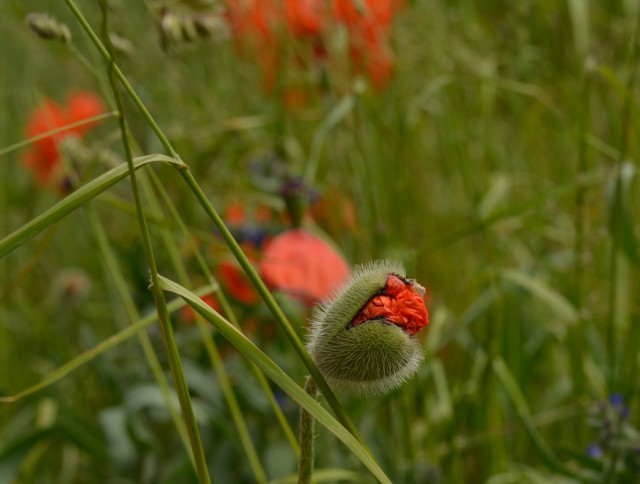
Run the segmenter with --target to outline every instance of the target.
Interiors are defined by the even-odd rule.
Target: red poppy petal
[[[349,276],[349,267],[341,255],[321,239],[307,232],[303,229],[294,229],[283,233],[273,239],[266,248],[260,266],[260,273],[267,284],[271,287],[291,294],[309,305],[328,296],[332,290]]]

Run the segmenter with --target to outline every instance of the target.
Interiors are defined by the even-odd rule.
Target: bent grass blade
[[[116,333],[90,349],[82,353],[56,369],[44,378],[35,384],[13,395],[9,396],[0,397],[0,403],[13,403],[39,391],[57,382],[79,368],[93,360],[110,349],[120,344],[136,335],[159,320],[155,311],[128,327]],[[187,304],[181,300],[175,300],[167,304],[167,309],[171,312],[175,312],[183,307]],[[201,296],[207,294],[213,290],[215,286],[207,285],[193,292]]]
[[[0,259],[7,255],[57,222],[73,211],[109,188],[129,175],[129,169],[127,163],[112,169],[84,185],[40,215],[0,240]],[[146,165],[159,162],[171,164],[179,168],[186,166],[183,162],[164,155],[156,154],[134,158],[134,169],[138,169]]]
[[[343,426],[297,384],[275,363],[243,334],[229,322],[211,308],[194,294],[178,284],[162,276],[159,276],[160,285],[163,290],[177,294],[208,321],[231,343],[247,358],[262,370],[265,374],[294,400],[347,446],[351,451],[369,470],[381,483],[392,483],[365,447]]]

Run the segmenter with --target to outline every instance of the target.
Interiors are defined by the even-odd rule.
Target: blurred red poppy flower
[[[181,316],[183,320],[187,323],[192,324],[195,322],[195,312],[188,304],[181,309]],[[202,300],[214,310],[217,312],[220,312],[220,307],[215,297],[211,294],[208,294],[201,297]]]
[[[218,267],[220,281],[224,289],[236,300],[241,303],[248,305],[255,304],[258,300],[258,295],[242,270],[236,263],[229,260],[225,260],[220,263]]]
[[[314,304],[327,296],[342,282],[349,276],[350,270],[343,257],[325,241],[303,229],[292,229],[277,236],[267,245],[260,263],[260,273],[266,284],[272,288],[287,293],[308,305]]]
[[[393,65],[391,51],[388,43],[389,29],[395,13],[400,7],[402,2],[398,0],[363,0],[363,5],[359,5],[353,0],[334,0],[335,16],[346,25],[349,33],[349,40],[350,54],[355,64],[366,72],[376,89],[382,89],[386,84],[392,73]]]
[[[392,61],[391,50],[388,44],[388,32],[395,13],[401,5],[401,0],[239,0],[228,0],[227,20],[241,50],[254,49],[263,74],[263,83],[267,89],[273,89],[287,52],[296,51],[294,58],[297,66],[307,69],[314,64],[323,64],[327,54],[324,37],[332,27],[342,24],[348,30],[350,56],[358,69],[364,71],[370,78],[375,88],[382,89],[392,73]],[[300,98],[295,87],[293,99],[289,93],[286,101],[294,107],[299,105]],[[307,48],[306,55],[299,55],[302,46]],[[290,38],[284,40],[283,33],[289,32]]]
[[[297,37],[311,37],[320,35],[326,23],[328,13],[327,2],[324,0],[285,0],[284,5],[286,18],[288,27],[292,34]]]
[[[98,115],[106,111],[102,102],[95,94],[88,92],[79,92],[68,95],[66,107],[59,106],[52,99],[47,99],[32,112],[26,126],[26,136],[34,137]],[[60,163],[59,143],[68,136],[81,136],[95,123],[90,123],[67,129],[53,135],[35,141],[31,150],[26,153],[23,162],[33,173],[39,185],[44,186],[61,181],[62,177]]]

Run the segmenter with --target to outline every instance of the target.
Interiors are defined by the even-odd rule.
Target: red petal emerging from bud
[[[427,310],[423,298],[415,291],[411,282],[407,282],[394,275],[389,275],[383,293],[373,296],[356,316],[351,324],[355,326],[369,320],[381,319],[401,327],[409,334],[414,334],[429,323]]]

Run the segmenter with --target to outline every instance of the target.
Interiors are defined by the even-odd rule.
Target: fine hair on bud
[[[309,353],[325,378],[333,387],[346,390],[362,396],[385,393],[398,386],[415,374],[424,358],[422,347],[415,335],[420,329],[428,324],[428,314],[422,298],[425,290],[413,280],[407,278],[402,264],[388,261],[373,261],[354,268],[352,276],[327,299],[317,305],[312,314],[307,346]]]

